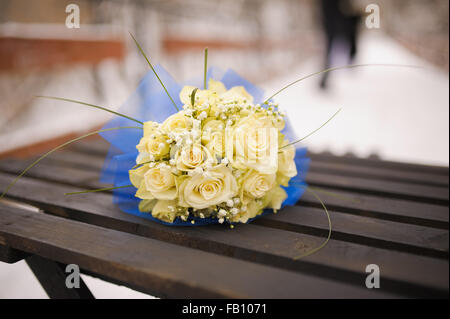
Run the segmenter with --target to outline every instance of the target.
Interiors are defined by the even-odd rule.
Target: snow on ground
[[[390,63],[425,66],[420,69],[388,67],[369,67],[335,71],[330,74],[329,90],[324,92],[317,87],[320,77],[314,77],[299,83],[277,96],[276,100],[289,116],[299,137],[303,136],[318,127],[342,106],[342,111],[325,127],[304,142],[311,150],[318,151],[328,150],[338,154],[352,152],[359,156],[366,156],[375,153],[387,160],[411,162],[449,166],[449,81],[448,74],[435,68],[419,58],[413,55],[386,36],[364,34],[359,47],[360,52],[355,63]],[[282,78],[278,78],[263,85],[268,97],[277,90],[292,81],[303,76],[323,69],[321,57],[313,57]],[[346,65],[345,61],[336,65]]]

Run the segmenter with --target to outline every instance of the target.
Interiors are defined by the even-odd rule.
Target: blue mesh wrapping
[[[138,154],[136,147],[144,132],[139,129],[123,129],[100,133],[101,136],[111,144],[103,166],[100,181],[104,183],[109,183],[117,187],[131,184],[128,171],[135,165],[135,161]],[[161,123],[168,117],[177,112],[172,102],[153,73],[149,71],[141,81],[137,89],[120,108],[119,112],[143,122],[151,120]],[[199,218],[191,216],[186,222],[178,218],[172,223],[168,223],[155,218],[149,213],[143,213],[138,210],[139,199],[135,197],[136,188],[130,187],[113,190],[113,202],[124,212],[154,221],[162,224],[174,226],[195,226],[219,223],[216,218]],[[295,161],[298,174],[291,179],[288,187],[283,187],[289,197],[283,202],[282,207],[295,204],[303,194],[306,186],[305,177],[309,167],[310,159],[306,157],[307,150],[303,147],[297,147]],[[264,91],[243,78],[231,69],[225,72],[217,68],[213,67],[208,69],[207,78],[222,81],[228,89],[234,86],[243,86],[254,98],[254,103],[263,103]],[[155,69],[180,110],[182,109],[182,104],[178,97],[183,85],[177,83],[163,67],[157,65]],[[102,129],[123,126],[140,126],[137,122],[115,115]],[[291,142],[297,138],[290,122],[286,118],[286,126],[282,132]],[[189,81],[189,84],[202,88],[203,84],[201,79]],[[250,221],[273,211],[267,208],[262,214],[249,220]],[[195,219],[195,224],[190,223]]]

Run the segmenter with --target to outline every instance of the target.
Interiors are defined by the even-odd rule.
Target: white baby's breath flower
[[[218,222],[221,224],[224,222],[224,218],[219,218]]]
[[[227,215],[227,211],[223,209],[220,209],[218,213],[219,218],[220,217],[223,217]]]
[[[194,129],[200,129],[201,127],[201,121],[198,119],[194,119],[193,121],[193,125]]]
[[[234,206],[234,202],[233,199],[229,199],[228,201],[227,199],[226,205],[229,207],[233,207]]]
[[[198,120],[202,120],[206,119],[207,115],[208,114],[204,111],[202,111],[197,117]]]

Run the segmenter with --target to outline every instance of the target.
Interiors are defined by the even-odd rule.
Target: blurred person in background
[[[345,56],[347,61],[344,63],[352,64],[355,58],[357,51],[358,25],[361,18],[360,14],[355,12],[349,0],[321,0],[320,3],[322,19],[322,25],[325,37],[325,64],[324,69],[327,69],[336,66],[334,62],[341,55]],[[327,89],[330,72],[325,72],[322,76],[320,83],[320,88]]]

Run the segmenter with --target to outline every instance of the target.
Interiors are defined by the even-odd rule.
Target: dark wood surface
[[[327,219],[320,205],[314,197],[307,192],[296,205],[232,229],[222,225],[191,227],[168,227],[124,213],[113,205],[110,192],[70,196],[63,196],[67,192],[106,186],[97,181],[107,148],[107,144],[99,139],[80,143],[69,149],[53,154],[27,173],[9,192],[8,198],[40,208],[41,212],[32,212],[4,205],[0,206],[0,261],[13,262],[30,255],[63,264],[76,263],[85,272],[156,296],[188,298],[205,297],[303,298],[332,297],[343,298],[448,297],[448,231],[449,205],[448,190],[449,170],[445,167],[435,167],[311,153],[312,162],[307,181],[313,187],[321,189],[318,193],[329,208],[333,225],[332,237],[327,246],[315,254],[299,259],[294,258],[321,244],[329,233]],[[0,192],[31,160],[5,159],[0,162]],[[382,286],[378,289],[367,289],[365,285],[365,267],[369,264],[377,264],[380,268]]]

